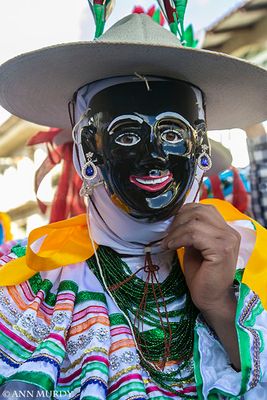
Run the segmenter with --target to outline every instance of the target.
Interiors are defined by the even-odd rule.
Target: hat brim
[[[267,119],[266,103],[267,97],[267,71],[237,58],[209,51],[188,48],[137,43],[122,43],[99,41],[79,42],[52,46],[18,56],[4,63],[0,68],[0,104],[11,113],[29,121],[44,125],[69,129],[70,125],[67,105],[76,90],[85,84],[109,77],[138,74],[173,78],[189,82],[200,88],[205,93],[208,129],[242,128]]]

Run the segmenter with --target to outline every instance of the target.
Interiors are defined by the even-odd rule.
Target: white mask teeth
[[[140,178],[136,178],[136,181],[142,184],[147,185],[154,185],[162,183],[166,181],[170,177],[166,176],[164,177],[156,177],[152,179],[146,180],[148,179],[144,180]]]

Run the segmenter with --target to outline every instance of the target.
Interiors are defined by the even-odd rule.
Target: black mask
[[[93,152],[103,175],[109,193],[116,203],[120,202],[130,215],[139,218],[146,218],[152,221],[161,220],[173,215],[175,211],[181,207],[193,182],[202,139],[198,133],[200,125],[203,129],[204,115],[204,106],[200,90],[182,81],[170,80],[149,80],[149,91],[144,81],[139,81],[119,84],[105,89],[95,95],[88,106],[90,110],[90,120],[92,124],[82,130],[82,143],[85,154],[89,152]]]

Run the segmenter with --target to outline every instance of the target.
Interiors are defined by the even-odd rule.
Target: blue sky
[[[187,16],[187,20],[193,23],[194,26],[198,29],[205,28],[219,19],[224,15],[239,5],[243,4],[245,2],[242,0],[188,0]]]
[[[245,1],[241,0],[188,0],[187,12],[186,16],[187,22],[193,23],[197,30],[207,26],[211,23],[216,20],[238,4],[241,4]],[[152,4],[157,4],[156,1],[146,0],[133,1],[129,0],[117,0],[117,5],[114,13],[117,17],[123,8],[129,12],[131,11],[133,5],[141,5],[147,8]]]

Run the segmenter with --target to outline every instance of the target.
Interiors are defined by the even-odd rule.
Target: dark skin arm
[[[240,237],[239,233],[229,226],[213,206],[192,203],[183,206],[175,218],[162,244],[165,248],[174,249],[185,247],[184,265],[185,277],[193,302],[203,315],[206,321],[213,329],[216,333],[229,356],[232,364],[237,371],[241,369],[239,349],[237,335],[235,326],[236,300],[234,293],[233,284],[240,243]]]

